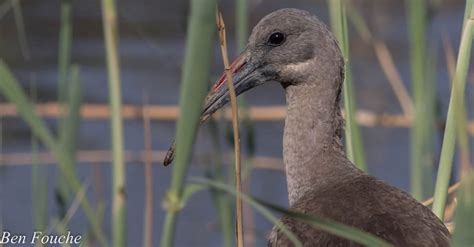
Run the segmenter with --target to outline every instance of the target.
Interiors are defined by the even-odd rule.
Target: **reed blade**
[[[349,52],[349,45],[347,25],[346,8],[347,1],[341,0],[328,0],[329,11],[330,15],[331,27],[340,45],[345,61],[345,78],[343,84],[343,97],[345,113],[345,126],[346,152],[348,157],[356,166],[362,170],[367,171],[367,164],[366,164],[364,148],[359,126],[355,119],[356,109],[356,102],[354,92],[354,87],[352,81],[351,66]]]
[[[191,0],[191,13],[188,24],[188,29],[186,47],[186,53],[184,61],[182,79],[180,98],[180,115],[177,123],[176,140],[176,156],[173,168],[171,185],[164,201],[167,210],[161,241],[161,247],[169,247],[173,245],[177,213],[183,205],[181,205],[181,200],[185,183],[184,179],[187,172],[193,146],[200,119],[200,115],[208,84],[210,80],[210,63],[212,51],[213,39],[215,31],[215,14],[216,0]]]

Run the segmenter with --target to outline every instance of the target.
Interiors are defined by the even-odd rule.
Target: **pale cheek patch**
[[[311,60],[308,60],[308,61],[296,63],[290,64],[285,66],[286,70],[290,72],[303,73],[307,71],[307,70],[311,68],[312,62],[311,64]]]

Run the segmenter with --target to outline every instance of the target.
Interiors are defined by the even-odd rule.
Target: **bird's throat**
[[[292,86],[286,87],[287,111],[283,142],[283,154],[287,177],[290,206],[306,193],[332,181],[339,170],[345,170],[343,168],[326,165],[333,159],[345,158],[337,132],[340,127],[340,115],[335,112],[340,110],[335,101],[336,97],[334,90],[329,88],[326,90],[317,83],[312,84]]]

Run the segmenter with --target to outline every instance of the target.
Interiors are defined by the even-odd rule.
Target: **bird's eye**
[[[278,46],[284,43],[285,39],[285,35],[283,33],[279,32],[273,32],[268,39],[267,44],[271,46]]]

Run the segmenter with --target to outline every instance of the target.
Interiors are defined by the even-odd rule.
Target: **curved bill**
[[[233,79],[236,95],[239,95],[248,90],[260,84],[260,76],[256,66],[249,62],[249,57],[245,51],[240,56],[236,58],[230,67]],[[223,107],[230,100],[229,91],[227,85],[225,73],[223,74],[212,87],[205,100],[203,111],[201,115],[201,124],[210,118],[214,112]],[[173,142],[166,155],[163,164],[166,166],[173,162],[175,150],[175,143]]]

